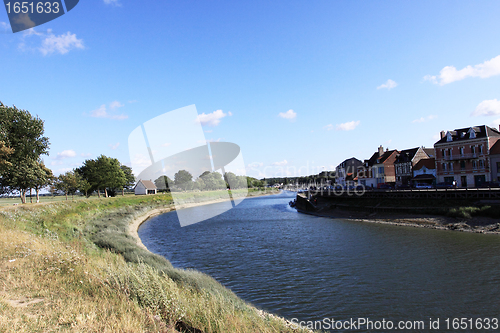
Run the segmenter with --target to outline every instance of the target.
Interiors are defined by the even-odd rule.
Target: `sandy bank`
[[[324,208],[317,212],[311,212],[299,211],[315,216],[370,223],[376,223],[392,225],[435,229],[488,234],[500,234],[500,220],[487,217],[473,217],[469,219],[434,215],[396,213],[384,212],[370,213],[359,211],[351,211],[338,208]]]

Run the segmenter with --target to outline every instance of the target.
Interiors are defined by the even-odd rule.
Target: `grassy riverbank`
[[[139,247],[127,231],[130,222],[147,211],[172,205],[172,197],[168,194],[152,196],[106,198],[0,208],[0,332],[15,332],[67,331],[76,332],[296,332],[282,319],[258,310],[240,299],[207,275],[195,271],[175,269],[165,258],[153,254]],[[224,195],[223,191],[201,194],[196,201],[212,200]]]

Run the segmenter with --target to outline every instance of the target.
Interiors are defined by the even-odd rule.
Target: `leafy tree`
[[[133,175],[132,168],[129,167],[125,165],[121,165],[120,167],[122,171],[123,171],[125,176],[126,182],[122,189],[122,195],[123,197],[124,193],[125,188],[130,189],[134,187],[135,185],[135,176]]]
[[[12,166],[12,164],[8,159],[10,155],[14,152],[14,149],[7,147],[4,141],[0,141],[0,177],[2,177],[3,173],[7,171],[10,166]]]
[[[55,188],[65,193],[66,196],[66,200],[68,200],[68,194],[72,194],[72,200],[75,193],[76,193],[80,186],[81,179],[78,173],[73,171],[69,171],[64,174],[59,175],[55,183]]]
[[[200,178],[202,178],[205,183],[205,187],[207,190],[211,190],[226,189],[226,182],[222,179],[222,175],[220,173],[216,172],[212,172],[207,174],[204,173],[204,176],[200,176]]]
[[[245,176],[237,176],[237,188],[244,188],[248,187],[247,177]]]
[[[206,185],[203,179],[199,177],[199,179],[198,177],[194,183],[194,188],[201,191],[205,190],[206,186]]]
[[[231,189],[236,189],[238,185],[238,182],[237,177],[234,173],[230,172],[226,172],[224,176],[226,182],[228,187]]]
[[[173,181],[167,176],[165,175],[161,175],[163,176],[158,177],[154,182],[156,186],[158,189],[170,191],[169,186],[169,184],[173,184]]]
[[[189,190],[193,188],[192,176],[188,171],[184,170],[179,170],[174,176],[174,182],[176,186],[183,190]]]
[[[36,201],[38,204],[39,200],[39,191],[44,187],[51,184],[54,179],[53,175],[52,170],[51,170],[45,166],[43,162],[39,162],[37,166],[34,169],[34,176],[33,178],[31,187],[36,190]]]
[[[88,183],[90,187],[87,191],[91,193],[97,190],[98,196],[100,198],[100,190],[104,189],[105,193],[105,197],[108,197],[108,190],[112,197],[115,194],[117,189],[122,189],[127,185],[128,181],[125,173],[121,168],[121,164],[117,159],[104,156],[105,155],[101,155],[95,160],[90,159],[85,161],[83,166],[77,169],[76,172],[82,176]]]
[[[18,190],[21,194],[21,201],[25,204],[25,196],[27,188],[31,188],[30,183],[35,177],[34,170],[29,169],[38,167],[40,156],[44,154],[48,155],[49,139],[44,136],[44,121],[37,117],[33,117],[27,110],[21,110],[14,106],[9,108],[0,102],[0,141],[4,141],[1,147],[1,155],[8,157],[2,164],[2,171],[0,175],[0,187],[9,189],[9,191]]]

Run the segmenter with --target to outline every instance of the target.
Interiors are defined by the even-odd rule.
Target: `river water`
[[[242,298],[258,307],[289,319],[296,318],[302,321],[312,321],[330,318],[341,321],[366,317],[373,321],[424,321],[427,329],[414,331],[427,331],[429,319],[440,319],[440,331],[446,331],[446,318],[482,318],[500,318],[500,237],[496,236],[328,219],[298,213],[287,205],[294,196],[283,194],[246,199],[234,209],[209,220],[181,228],[175,211],[152,218],[140,227],[139,236],[148,249],[166,257],[176,267],[193,268],[208,274],[233,291]],[[213,204],[189,209],[199,210],[214,209]],[[464,332],[471,330],[469,325],[466,330],[447,330]]]

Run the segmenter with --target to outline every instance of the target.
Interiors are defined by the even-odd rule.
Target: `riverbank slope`
[[[318,197],[314,204],[302,197],[297,195],[297,207],[300,212],[323,217],[345,219],[364,222],[389,224],[393,225],[417,227],[478,233],[500,234],[500,206],[496,204],[456,200],[447,200],[443,201],[435,200],[374,200],[359,198],[324,198]]]

